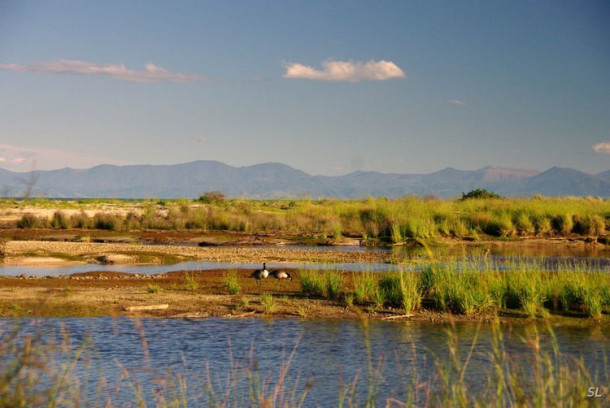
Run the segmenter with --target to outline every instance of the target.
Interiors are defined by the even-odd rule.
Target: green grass
[[[147,284],[147,292],[151,294],[155,294],[160,293],[162,289],[161,288],[159,285],[155,284]]]
[[[299,276],[301,287],[303,292],[311,296],[323,297],[325,293],[325,282],[324,275],[317,271],[311,270],[301,270]]]
[[[223,279],[223,287],[228,290],[231,295],[239,294],[241,290],[241,286],[238,279],[237,272],[233,270],[228,272],[224,274]]]
[[[198,289],[199,289],[200,285],[198,281],[196,280],[194,276],[187,272],[185,272],[185,288],[190,291],[194,291]]]
[[[420,199],[415,196],[397,199],[369,198],[362,200],[246,200],[240,199],[203,202],[180,200],[144,200],[128,202],[99,201],[61,202],[39,200],[17,203],[20,208],[59,208],[51,219],[26,213],[16,224],[19,228],[92,228],[121,231],[144,229],[176,230],[193,229],[257,232],[305,233],[311,236],[340,238],[354,235],[363,237],[372,242],[398,243],[415,238],[430,242],[441,237],[471,238],[486,235],[499,238],[509,238],[521,236],[601,236],[607,233],[610,226],[610,200],[591,198],[547,198],[543,197],[463,200]],[[15,203],[11,200],[0,200],[0,208],[11,208]],[[113,211],[124,209],[119,214],[103,208],[110,205]],[[84,211],[97,211],[92,218]]]
[[[338,299],[340,295],[344,290],[345,279],[342,273],[335,271],[328,270],[324,275],[324,278],[326,282],[326,290],[325,295],[330,299]]]
[[[263,310],[265,314],[272,314],[275,310],[277,305],[272,295],[267,293],[265,293],[261,295],[261,305],[263,306]]]
[[[378,274],[373,273],[369,272],[363,272],[361,273],[354,273],[352,276],[354,284],[354,299],[356,303],[361,304],[372,301],[373,295],[376,290],[377,286],[377,282]]]

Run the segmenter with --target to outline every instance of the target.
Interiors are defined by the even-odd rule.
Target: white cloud
[[[196,141],[200,143],[204,143],[208,141],[208,138],[205,136],[201,136],[196,138]]]
[[[610,142],[600,142],[592,147],[592,148],[594,152],[606,154],[610,154]]]
[[[94,156],[76,152],[55,150],[54,149],[32,148],[4,144],[0,144],[0,166],[6,169],[16,171],[47,170],[67,167],[78,168],[87,168],[102,164],[115,164],[119,165],[128,163],[106,157]]]
[[[357,82],[369,80],[378,81],[400,78],[406,78],[406,74],[393,62],[384,60],[378,61],[372,61],[365,62],[341,61],[326,61],[322,63],[322,70],[317,69],[297,63],[285,63],[286,72],[282,77],[293,79],[304,79],[322,81],[342,81]]]
[[[465,101],[457,99],[452,99],[447,102],[456,106],[465,106],[468,104]]]
[[[74,60],[57,60],[55,61],[43,61],[34,63],[30,65],[6,64],[0,64],[0,70],[45,74],[57,74],[90,76],[116,79],[124,81],[141,83],[160,82],[168,81],[171,82],[192,82],[205,80],[208,78],[198,75],[173,72],[152,63],[146,63],[144,70],[139,71],[126,68],[123,64],[104,64]]]

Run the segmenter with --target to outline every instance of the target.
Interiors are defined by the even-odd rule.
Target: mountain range
[[[530,196],[538,194],[546,196],[587,196],[610,197],[610,170],[595,175],[568,168],[553,167],[545,171],[487,167],[471,171],[466,171],[449,168],[429,174],[402,174],[359,171],[340,176],[313,176],[281,163],[266,163],[243,167],[235,167],[216,161],[196,161],[188,163],[171,165],[132,165],[126,166],[102,165],[87,169],[65,169],[19,173],[0,169],[0,192],[3,196],[18,197],[26,194],[33,197],[68,198],[195,198],[207,191],[218,190],[230,197],[271,198],[319,197],[358,198],[369,196],[399,197],[407,195],[449,197],[454,197],[477,188],[483,188],[505,196]]]

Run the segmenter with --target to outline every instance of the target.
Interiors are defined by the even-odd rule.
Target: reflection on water
[[[381,364],[377,399],[384,401],[391,396],[403,400],[414,368],[422,381],[439,381],[432,355],[445,362],[448,358],[447,337],[444,325],[421,323],[371,322],[366,331],[362,323],[354,321],[337,321],[282,319],[266,321],[261,319],[232,320],[212,319],[199,321],[160,319],[145,319],[138,321],[128,319],[96,318],[92,319],[43,319],[37,324],[45,327],[45,333],[59,333],[59,327],[66,326],[75,348],[85,336],[90,335],[96,350],[95,361],[102,369],[92,370],[90,381],[97,383],[102,372],[110,389],[121,389],[121,366],[138,379],[146,396],[150,399],[163,376],[167,376],[168,370],[186,376],[190,400],[202,399],[202,385],[207,382],[206,369],[208,363],[213,386],[222,388],[229,373],[241,367],[256,367],[261,377],[271,384],[277,379],[279,368],[295,346],[296,351],[291,363],[287,383],[289,391],[296,386],[298,394],[302,393],[307,381],[313,380],[313,388],[308,395],[305,406],[337,406],[341,384],[346,386],[358,378],[357,392],[364,398],[368,383],[367,337],[374,368]],[[554,329],[560,352],[582,359],[588,370],[599,377],[600,384],[605,385],[604,358],[610,338],[610,327],[599,326],[586,328],[558,327]],[[466,381],[473,389],[483,387],[490,368],[488,359],[492,349],[492,327],[484,324],[480,329],[479,337],[472,360],[466,373]],[[501,330],[507,352],[516,358],[527,361],[529,350],[522,340],[535,326],[503,326]],[[462,357],[467,353],[478,328],[473,324],[459,324],[455,328]],[[537,327],[541,337],[542,350],[551,351],[551,337],[544,327]],[[133,400],[133,394],[125,390],[113,393],[113,402]],[[26,320],[21,323],[29,330],[35,331],[36,324]],[[15,321],[0,319],[0,325],[5,327]],[[247,382],[240,387],[249,387]]]

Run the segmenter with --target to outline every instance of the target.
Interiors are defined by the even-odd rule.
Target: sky
[[[217,160],[236,167],[278,161],[313,175],[342,175],[358,170],[391,173],[429,173],[449,167],[470,171],[486,166],[545,170],[553,166],[568,167],[594,174],[610,169],[610,5],[605,1],[482,1],[399,0],[395,1],[246,1],[164,1],[0,0],[0,168],[21,171],[92,167],[101,164],[175,164],[198,160]]]

